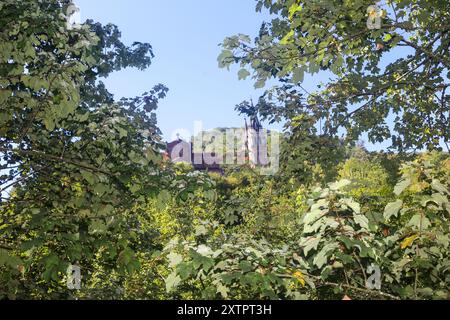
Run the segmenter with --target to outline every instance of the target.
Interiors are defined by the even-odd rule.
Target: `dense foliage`
[[[365,30],[369,1],[269,1],[257,0],[257,10],[266,7],[277,17],[270,23],[264,24],[252,47],[247,36],[227,37],[219,62],[224,66],[234,62],[253,69],[258,86],[272,76],[285,84],[268,90],[255,106],[245,101],[236,108],[240,113],[286,123],[281,139],[280,171],[272,176],[262,176],[250,165],[225,167],[224,175],[196,171],[188,165],[172,163],[162,157],[163,146],[154,111],[169,89],[159,84],[137,97],[116,100],[101,81],[112,72],[130,67],[146,69],[153,58],[151,45],[137,42],[128,47],[121,41],[118,27],[89,21],[79,26],[70,25],[69,18],[73,3],[69,0],[1,0],[0,9],[0,299],[341,299],[345,294],[353,299],[448,299],[450,290],[450,155],[440,149],[439,142],[448,143],[449,133],[446,73],[448,69],[448,10],[444,1],[390,1],[391,10],[382,12],[382,29]],[[314,73],[329,70],[337,76],[320,91],[305,98],[299,91],[304,72]],[[400,153],[370,152],[355,142],[365,130],[373,142],[390,138]],[[413,47],[413,52],[381,68],[382,56],[397,46]],[[69,265],[81,267],[81,290],[69,290],[67,285]],[[395,138],[385,125],[389,112],[395,112]],[[406,154],[406,149],[424,147],[431,150]],[[337,137],[339,127],[346,127],[347,138]],[[238,77],[250,75],[244,68]]]
[[[236,63],[240,66],[239,77],[245,78],[252,74],[256,87],[264,87],[266,81],[272,78],[280,80],[281,84],[267,90],[255,106],[262,116],[272,121],[304,115],[312,116],[324,133],[334,135],[344,128],[350,141],[357,138],[366,131],[371,142],[391,140],[392,146],[399,150],[429,149],[440,148],[439,143],[449,143],[448,83],[450,62],[448,51],[450,43],[449,30],[450,14],[446,0],[386,0],[378,10],[372,8],[376,1],[366,0],[343,1],[339,0],[257,0],[257,10],[268,9],[274,16],[273,21],[263,23],[258,36],[253,42],[249,36],[241,34],[227,38],[223,43],[223,51],[219,58],[219,65],[224,68]],[[319,85],[316,91],[307,91],[302,84],[306,74],[314,75],[320,73],[325,74],[331,81]],[[367,27],[369,21],[380,19],[380,26]],[[238,109],[246,109],[250,103],[244,102]]]

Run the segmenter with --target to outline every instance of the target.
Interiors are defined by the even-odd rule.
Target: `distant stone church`
[[[244,140],[245,163],[248,163],[252,167],[269,165],[268,157],[267,136],[267,130],[264,130],[259,120],[255,115],[250,118],[250,126],[245,119],[245,133]],[[211,163],[205,154],[201,152],[196,152],[194,146],[193,142],[187,142],[179,138],[171,142],[167,143],[166,156],[169,159],[174,162],[181,162],[190,163],[195,170],[213,172],[223,174],[222,163]],[[234,158],[233,154],[230,158]]]

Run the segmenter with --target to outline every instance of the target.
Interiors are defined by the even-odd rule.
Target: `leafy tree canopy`
[[[2,214],[0,223],[2,230],[1,246],[10,252],[10,259],[24,259],[20,264],[24,268],[42,274],[44,280],[58,280],[58,274],[65,271],[68,264],[91,259],[99,248],[108,248],[109,259],[124,270],[132,270],[137,267],[130,244],[135,236],[130,230],[136,222],[126,213],[136,204],[158,194],[173,173],[162,165],[160,132],[156,124],[155,110],[159,100],[165,97],[167,88],[159,84],[141,96],[115,101],[101,80],[114,71],[129,67],[144,69],[150,65],[153,56],[150,44],[135,42],[130,47],[121,42],[119,29],[113,25],[103,25],[89,21],[79,26],[69,25],[69,13],[73,4],[70,0],[18,1],[7,0],[0,2],[0,133]]]
[[[340,0],[257,0],[256,10],[268,9],[273,16],[272,21],[263,23],[258,36],[253,41],[247,36],[241,34],[226,38],[222,45],[224,50],[218,58],[220,67],[227,67],[234,63],[240,65],[239,78],[245,78],[251,74],[256,87],[263,87],[268,79],[275,78],[282,84],[266,91],[255,106],[255,110],[271,121],[290,119],[301,114],[311,114],[323,133],[334,136],[344,129],[351,142],[367,131],[370,142],[380,142],[392,138],[392,146],[401,151],[419,148],[439,148],[440,142],[448,143],[450,136],[449,126],[448,85],[450,60],[449,55],[449,16],[447,0],[388,0],[381,9],[370,8],[375,2],[367,0],[344,1]],[[305,74],[314,75],[323,72],[332,80],[320,86],[316,92],[307,92],[302,86]],[[249,103],[245,102],[237,108],[242,112],[249,112]],[[379,27],[368,27],[368,21],[380,19]]]

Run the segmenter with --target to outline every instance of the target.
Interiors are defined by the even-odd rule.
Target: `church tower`
[[[268,159],[267,136],[267,130],[263,129],[262,125],[256,115],[252,115],[250,118],[250,126],[248,126],[246,119],[245,121],[247,141],[247,146],[249,157],[249,162],[252,167],[268,165]]]

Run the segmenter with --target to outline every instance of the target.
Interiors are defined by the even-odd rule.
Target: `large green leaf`
[[[356,223],[361,226],[361,228],[368,230],[369,230],[369,222],[368,218],[361,214],[358,214],[354,213],[353,217]]]
[[[384,218],[388,221],[393,216],[397,216],[398,212],[399,212],[403,205],[403,201],[401,200],[397,200],[397,201],[389,203],[385,208],[384,213]]]
[[[176,288],[179,284],[181,282],[181,278],[175,273],[177,272],[173,272],[165,279],[166,287],[166,291],[169,292],[170,292],[176,289]]]
[[[396,195],[400,195],[404,190],[410,186],[411,182],[411,180],[409,178],[401,180],[399,183],[398,182],[394,188],[394,192]]]

